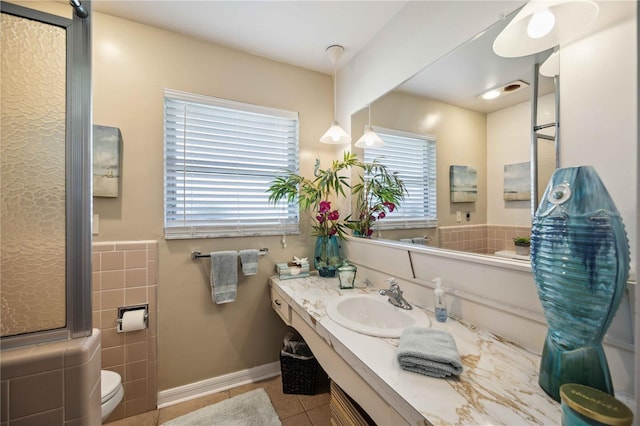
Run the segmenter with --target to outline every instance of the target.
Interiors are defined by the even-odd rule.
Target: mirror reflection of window
[[[393,172],[397,172],[399,177],[404,183],[408,193],[398,209],[389,213],[386,218],[375,226],[379,229],[422,228],[437,226],[436,179],[436,143],[435,138],[414,133],[404,132],[381,128],[373,129],[384,142],[384,146],[377,148],[364,148],[364,162],[370,162],[377,160]]]

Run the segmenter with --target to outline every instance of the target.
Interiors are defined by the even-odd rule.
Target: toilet
[[[101,370],[101,407],[102,421],[104,421],[114,410],[122,400],[124,395],[124,389],[122,384],[121,377],[118,373],[106,370]]]

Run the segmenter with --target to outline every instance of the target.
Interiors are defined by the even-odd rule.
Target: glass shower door
[[[0,188],[1,194],[0,239],[1,337],[66,327],[66,55],[66,29],[60,27],[20,17],[1,13],[1,76]]]

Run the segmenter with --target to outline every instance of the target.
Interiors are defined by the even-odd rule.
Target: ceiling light
[[[351,138],[340,126],[336,117],[337,114],[336,101],[337,96],[336,91],[336,64],[344,51],[344,47],[337,45],[331,45],[326,50],[334,66],[333,82],[334,90],[334,120],[331,126],[320,139],[320,143],[331,144],[345,144],[351,142]]]
[[[351,142],[351,139],[344,129],[341,127],[337,121],[334,121],[331,126],[320,139],[320,142],[327,144],[343,144]]]
[[[373,130],[370,126],[366,126],[364,134],[362,135],[356,143],[355,146],[359,148],[376,148],[384,146],[384,142]]]
[[[529,84],[521,80],[517,80],[508,83],[500,87],[492,89],[482,94],[478,97],[485,100],[489,100],[518,91],[524,88],[529,86]]]
[[[501,91],[499,90],[491,90],[487,92],[481,95],[482,100],[483,99],[488,100],[494,99],[500,96],[501,95]]]
[[[493,45],[493,49],[496,54],[503,57],[519,57],[541,52],[553,47],[574,41],[584,34],[586,29],[594,20],[598,14],[599,8],[593,0],[530,0],[516,15],[496,38]]]
[[[533,39],[537,39],[549,34],[555,25],[555,16],[549,11],[551,10],[545,8],[545,9],[533,14],[529,20],[527,27],[527,35]]]
[[[378,148],[384,146],[384,141],[375,133],[371,127],[371,107],[369,104],[368,109],[369,116],[368,123],[365,127],[364,133],[358,140],[355,144],[355,147],[362,148]]]

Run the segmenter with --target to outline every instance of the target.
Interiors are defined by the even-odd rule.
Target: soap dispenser
[[[446,322],[447,318],[446,297],[445,292],[442,286],[441,278],[437,277],[432,281],[435,283],[436,287],[434,291],[434,303],[436,320],[439,322]]]

